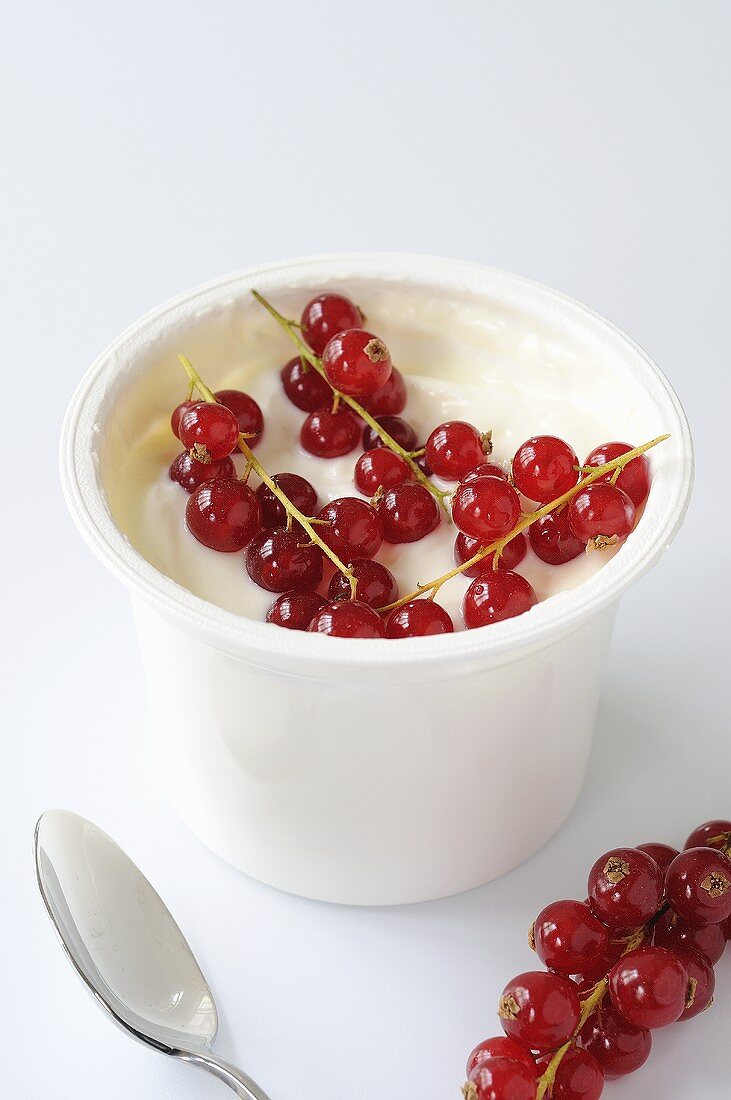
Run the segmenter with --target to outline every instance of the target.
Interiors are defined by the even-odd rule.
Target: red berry
[[[385,638],[385,628],[382,620],[374,609],[365,604],[352,600],[326,603],[314,616],[308,628],[309,632],[318,633],[340,637],[368,639]]]
[[[342,561],[347,562],[359,558],[373,558],[380,548],[384,537],[380,518],[375,509],[369,504],[355,497],[340,497],[324,506],[318,515],[318,535]]]
[[[403,376],[396,367],[392,367],[391,373],[387,381],[370,395],[364,397],[361,402],[362,406],[374,417],[379,417],[385,415],[399,415],[405,407],[407,399],[406,385]]]
[[[267,612],[266,621],[285,628],[303,631],[307,630],[314,616],[326,603],[323,597],[313,591],[297,591],[284,593],[277,598]]]
[[[491,476],[484,476],[459,485],[452,500],[452,518],[458,529],[468,536],[487,544],[505,536],[513,529],[521,514],[520,500],[515,490],[506,480]]]
[[[664,876],[669,865],[678,854],[678,850],[671,846],[660,843],[649,843],[636,846],[639,850],[644,852],[655,860]]]
[[[724,922],[731,914],[731,861],[721,852],[709,847],[697,847],[684,850],[671,863],[666,875],[666,889],[667,899],[674,911],[690,924],[698,926]]]
[[[517,450],[512,462],[513,481],[518,491],[531,500],[543,504],[558,498],[574,486],[579,481],[578,459],[572,447],[564,441],[554,436],[543,435],[533,437],[522,444]]]
[[[558,511],[551,512],[533,523],[529,529],[529,538],[534,552],[542,561],[555,566],[562,565],[575,558],[585,551],[585,544],[574,536],[568,525],[568,509],[564,508]]]
[[[299,475],[289,472],[272,475],[272,480],[299,512],[309,518],[316,513],[318,505],[317,493],[311,483]],[[284,506],[267,485],[263,482],[256,491],[262,506],[262,526],[268,529],[285,526],[287,521],[287,513]]]
[[[464,421],[448,421],[437,426],[431,433],[426,442],[425,457],[435,475],[447,480],[458,481],[477,466],[485,461],[486,440],[476,427]]]
[[[287,397],[295,406],[303,411],[312,412],[328,406],[332,401],[332,389],[325,379],[306,360],[299,357],[295,357],[286,363],[280,373],[283,388]]]
[[[514,570],[524,558],[527,551],[527,541],[524,533],[520,533],[504,546],[504,550],[498,561],[498,570]],[[454,559],[456,564],[460,565],[472,558],[483,545],[490,545],[488,541],[480,541],[470,538],[461,531],[456,536],[454,548]],[[493,570],[494,553],[489,553],[474,565],[463,571],[463,576],[474,577]]]
[[[683,920],[670,910],[664,914],[655,927],[653,945],[673,950],[680,947],[689,947],[704,955],[713,966],[718,962],[724,953],[726,938],[722,924],[710,924],[703,926],[694,926]]]
[[[679,1019],[682,1022],[693,1018],[708,1008],[713,998],[715,987],[715,976],[713,967],[706,957],[699,952],[690,947],[676,947],[673,952],[680,961],[687,973],[689,981],[684,1010]]]
[[[382,447],[363,452],[355,464],[354,479],[357,490],[368,497],[373,497],[379,488],[389,489],[411,479],[411,469],[405,460],[394,452]]]
[[[189,399],[177,405],[171,416],[171,428],[175,436],[180,438],[180,422],[184,413],[199,402]]]
[[[653,858],[636,848],[617,848],[606,853],[596,861],[589,874],[587,887],[592,910],[604,924],[613,929],[633,929],[645,924],[658,911],[663,895],[663,874]]]
[[[536,1077],[536,1063],[532,1055],[524,1046],[507,1036],[502,1035],[489,1038],[476,1046],[471,1053],[467,1062],[466,1073],[468,1078],[477,1065],[492,1058],[499,1057],[519,1062],[527,1067]]]
[[[347,563],[356,578],[356,588],[355,599],[377,609],[398,599],[398,587],[395,577],[383,564],[364,558]],[[348,578],[338,570],[333,574],[328,589],[328,598],[332,601],[351,598],[351,587]]]
[[[264,429],[264,420],[262,411],[259,405],[250,395],[238,390],[221,390],[214,394],[218,402],[230,410],[237,418],[239,432],[243,433],[249,437],[245,440],[250,448],[254,448],[260,440]]]
[[[406,543],[418,541],[435,529],[439,523],[439,513],[435,499],[423,485],[407,482],[385,492],[375,505],[383,527],[383,536],[386,541],[393,544]]]
[[[512,980],[504,989],[499,1002],[498,1012],[503,1029],[508,1035],[532,1050],[542,1053],[553,1050],[568,1040],[579,1022],[580,1006],[576,984],[569,979],[562,976],[541,971],[534,971],[521,974]]]
[[[357,418],[346,408],[341,406],[334,412],[330,409],[324,408],[311,412],[302,425],[300,436],[301,445],[308,452],[320,458],[335,458],[351,452],[358,444],[360,437],[360,429]]]
[[[627,1020],[634,1025],[652,1029],[666,1026],[678,1020],[685,1008],[689,984],[688,974],[677,956],[672,952],[656,947],[641,947],[623,956],[610,971],[608,986],[614,1008]]]
[[[317,296],[307,303],[301,317],[301,328],[303,337],[315,353],[320,356],[331,337],[344,330],[359,327],[363,320],[360,310],[350,299],[341,294],[329,292]]]
[[[598,1062],[591,1053],[583,1049],[572,1048],[567,1051],[558,1065],[552,1087],[549,1094],[552,1100],[599,1100],[604,1088],[604,1074]],[[538,1063],[539,1073],[545,1072],[552,1056],[547,1056]]]
[[[634,526],[636,511],[631,499],[620,489],[607,483],[597,482],[587,486],[576,494],[567,507],[568,526],[573,535],[585,543],[592,543],[597,549],[601,549],[611,540],[610,544],[624,540],[630,533]]]
[[[600,956],[596,962],[586,967],[581,973],[580,977],[591,986],[592,986],[601,979],[605,977],[614,964],[621,956],[626,945],[624,941],[618,941],[610,940],[607,950]]]
[[[492,570],[490,574],[484,573],[473,580],[464,596],[462,612],[466,626],[471,629],[501,621],[524,613],[537,603],[536,594],[529,582],[519,574],[511,571]]]
[[[504,469],[496,464],[484,461],[480,463],[461,478],[460,484],[464,485],[482,476],[492,476],[499,477],[507,481],[508,476]]]
[[[440,605],[429,599],[414,599],[391,612],[386,625],[387,637],[395,639],[451,633],[454,629],[452,619],[446,610]]]
[[[414,428],[399,416],[386,415],[375,418],[379,424],[390,437],[395,442],[405,451],[412,451],[417,449],[417,436]],[[362,442],[364,451],[388,446],[371,427],[367,425],[363,432]]]
[[[216,403],[198,402],[185,411],[180,420],[179,428],[181,443],[200,461],[206,463],[219,460],[231,454],[237,445],[239,431],[237,417],[224,406]]]
[[[684,845],[684,849],[707,846],[722,850],[731,843],[731,821],[723,819],[715,819],[698,826],[689,836]]]
[[[391,358],[385,343],[379,338],[361,328],[355,327],[341,332],[329,340],[322,354],[322,364],[327,377],[332,386],[343,393],[355,397],[370,396],[387,382],[392,370]]]
[[[607,1078],[620,1077],[636,1071],[648,1060],[652,1046],[652,1035],[648,1029],[632,1025],[616,1012],[606,998],[588,1020],[580,1034],[580,1040],[583,1048],[593,1055]]]
[[[216,477],[223,477],[236,478],[236,472],[234,464],[229,456],[215,462],[205,463],[199,461],[192,457],[188,451],[183,451],[173,461],[169,469],[169,476],[189,493],[196,489],[204,482]]]
[[[536,1083],[535,1072],[521,1062],[502,1057],[495,1057],[479,1063],[470,1074],[469,1079],[470,1087],[465,1090],[465,1095],[476,1100],[536,1100]]]
[[[631,498],[636,508],[640,508],[649,495],[650,483],[650,475],[648,459],[644,455],[640,455],[627,464],[619,475],[615,483],[621,489]],[[619,442],[612,442],[601,445],[590,452],[585,461],[584,466],[598,467],[610,462],[633,449],[630,445]],[[611,481],[614,472],[607,474],[601,481]]]
[[[323,554],[319,547],[303,543],[302,531],[275,529],[262,531],[252,539],[246,550],[245,563],[250,578],[261,587],[271,592],[281,592],[315,588],[323,578]]]
[[[261,528],[261,506],[258,498],[251,488],[235,478],[218,477],[204,483],[190,495],[186,508],[186,523],[194,537],[209,548],[223,552],[234,552],[242,549]]]
[[[594,915],[586,903],[570,900],[552,902],[543,909],[532,926],[531,938],[538,956],[547,968],[565,975],[582,974],[601,959],[609,948],[609,932]]]

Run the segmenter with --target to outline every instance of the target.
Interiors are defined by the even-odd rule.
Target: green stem
[[[256,457],[246,441],[245,433],[240,433],[238,446],[247,461],[247,468],[253,469],[282,504],[288,516],[297,521],[313,541],[332,562],[339,571],[345,575],[350,584],[352,598],[355,598],[357,580],[353,573],[317,534],[311,521],[298,510],[272,478]],[[191,383],[199,392],[207,403],[217,403],[215,396],[199,375],[186,356],[179,354],[179,359],[189,378]]]
[[[355,399],[332,386],[323,368],[321,359],[314,354],[296,330],[298,326],[282,314],[256,290],[252,290],[253,297],[264,307],[290,338],[298,350],[300,357],[306,360],[328,384],[334,393],[336,402],[343,401],[374,431],[387,447],[404,459],[410,467],[415,478],[434,496],[444,509],[447,519],[452,520],[445,500],[451,495],[451,490],[441,491],[424,473],[415,460],[413,453],[400,446],[385,430],[372,415],[359,404]]]
[[[499,559],[508,543],[538,520],[569,502],[575,495],[588,485],[616,470],[620,470],[631,461],[670,437],[662,435],[624,454],[601,466],[595,468],[573,487],[556,499],[533,512],[524,514],[514,527],[506,536],[482,548],[466,561],[432,581],[418,586],[414,591],[396,601],[379,609],[380,612],[391,611],[428,592],[436,593],[441,586],[449,580],[463,573],[491,553],[495,554],[493,565],[496,569]]]

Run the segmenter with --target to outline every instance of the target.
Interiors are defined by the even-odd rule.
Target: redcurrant
[[[190,493],[204,482],[216,477],[224,477],[235,478],[236,472],[234,464],[229,456],[215,462],[205,463],[199,461],[192,457],[188,451],[182,451],[173,461],[169,469],[169,477]]]
[[[658,911],[663,895],[663,874],[653,858],[636,848],[617,848],[606,853],[596,861],[589,874],[587,887],[591,907],[596,916],[607,926],[614,929],[632,929],[645,924]]]
[[[386,626],[387,637],[395,639],[451,633],[454,629],[452,619],[445,609],[431,599],[414,599],[392,611],[388,618]]]
[[[520,1062],[501,1057],[494,1057],[477,1065],[470,1075],[463,1093],[468,1100],[535,1100],[537,1090],[535,1072]]]
[[[527,1048],[508,1036],[502,1035],[489,1038],[478,1044],[471,1053],[468,1059],[466,1069],[468,1078],[477,1065],[495,1057],[505,1058],[522,1063],[536,1076],[536,1065],[534,1057]]]
[[[299,512],[309,518],[316,513],[318,505],[317,492],[309,481],[297,474],[289,472],[272,475],[272,480]],[[269,529],[284,526],[287,521],[287,513],[285,507],[266,483],[262,483],[256,491],[262,505],[262,526]]]
[[[573,1047],[566,1052],[557,1067],[553,1083],[549,1094],[552,1100],[599,1100],[604,1088],[604,1074],[598,1062],[588,1050]],[[552,1056],[546,1056],[538,1062],[539,1073],[545,1072]]]
[[[331,337],[344,330],[359,327],[363,320],[359,308],[347,297],[338,293],[328,292],[317,296],[307,303],[301,315],[301,330],[304,338],[316,355],[320,356]]]
[[[175,436],[180,438],[180,422],[184,413],[199,402],[191,399],[187,399],[176,406],[171,415],[171,428]]]
[[[425,450],[425,457],[435,475],[447,480],[458,481],[484,461],[489,445],[486,437],[482,435],[476,427],[464,421],[448,421],[437,426],[428,437]]]
[[[204,483],[191,493],[186,506],[186,523],[194,537],[209,548],[223,552],[234,552],[242,549],[261,528],[261,506],[258,498],[251,488],[234,478],[218,477]]]
[[[405,451],[412,451],[417,449],[417,436],[414,428],[399,416],[386,415],[375,418],[387,435]],[[387,445],[370,425],[366,425],[363,432],[362,442],[364,450],[387,447]]]
[[[514,570],[524,558],[527,551],[527,541],[524,533],[519,533],[506,544],[499,559],[497,568],[503,570]],[[489,545],[489,542],[475,540],[470,538],[462,532],[458,532],[454,546],[454,560],[457,565],[462,565],[471,558],[485,545]],[[493,570],[494,552],[486,555],[474,565],[464,570],[463,575],[469,577],[475,577]]]
[[[723,819],[715,819],[698,826],[689,836],[684,845],[684,849],[707,846],[722,850],[731,844],[731,821]]]
[[[515,490],[506,480],[491,476],[484,476],[459,485],[452,500],[452,518],[458,529],[468,536],[487,544],[503,537],[512,530],[521,514],[520,500]]]
[[[368,497],[373,497],[379,488],[389,489],[411,479],[411,468],[399,454],[382,447],[363,452],[355,464],[354,479],[357,490]]]
[[[615,484],[631,498],[636,508],[640,508],[647,498],[650,488],[650,477],[649,464],[645,455],[640,455],[627,464],[616,479]],[[598,467],[610,462],[633,449],[630,445],[619,442],[611,442],[602,445],[592,450],[586,459],[584,465],[588,467]],[[609,472],[602,481],[611,481],[614,472]]]
[[[462,607],[465,624],[470,629],[498,622],[525,613],[537,603],[537,598],[534,590],[528,581],[520,574],[509,571],[494,570],[490,573],[484,573],[473,580],[465,594]]]
[[[308,628],[309,632],[348,638],[373,639],[385,637],[385,628],[382,620],[375,610],[366,604],[351,600],[347,601],[339,600],[327,603],[315,614]]]
[[[494,463],[484,461],[480,463],[461,478],[460,484],[464,485],[482,476],[492,476],[499,477],[507,481],[509,477],[502,467]]]
[[[633,503],[629,496],[616,486],[601,482],[596,482],[587,486],[576,494],[568,504],[567,511],[569,529],[575,537],[597,549],[603,549],[625,539],[634,527],[636,511]]]
[[[557,511],[551,512],[534,522],[529,529],[529,536],[532,549],[540,559],[550,565],[557,566],[571,561],[585,551],[585,544],[579,539],[575,537],[569,527],[567,507]]]
[[[531,500],[544,504],[561,496],[574,486],[579,480],[578,458],[572,447],[564,441],[554,436],[543,435],[533,437],[522,444],[516,452],[512,462],[513,481],[518,491]]]
[[[439,525],[439,513],[435,499],[423,485],[407,482],[385,492],[377,502],[376,508],[382,524],[384,540],[393,544],[415,542],[423,538]]]
[[[261,439],[264,428],[264,419],[262,411],[257,402],[249,395],[241,391],[231,389],[218,391],[214,395],[218,402],[230,410],[237,418],[239,432],[244,433],[247,437],[246,442],[249,448],[254,448]]]
[[[624,1019],[605,999],[589,1018],[580,1034],[580,1040],[583,1048],[593,1055],[607,1078],[624,1076],[639,1069],[648,1060],[652,1046],[652,1036],[649,1029],[635,1026]]]
[[[506,986],[500,998],[498,1012],[504,1031],[508,1035],[532,1050],[542,1053],[553,1050],[568,1040],[576,1029],[580,1014],[580,1005],[576,984],[566,977],[541,971],[535,971],[520,974]]]
[[[267,611],[266,621],[284,628],[303,631],[307,630],[314,616],[326,603],[325,599],[314,591],[287,592],[279,596]]]
[[[377,609],[398,599],[398,586],[395,578],[389,569],[381,563],[365,558],[361,558],[350,562],[349,566],[356,579],[355,599]],[[332,601],[351,598],[351,588],[349,580],[343,573],[336,571],[332,576],[328,589],[328,598]]]
[[[541,911],[531,929],[531,941],[539,958],[551,970],[565,975],[583,974],[600,960],[609,948],[609,933],[606,927],[596,918],[587,904],[578,901],[566,900],[551,903]]]
[[[360,437],[360,428],[357,418],[346,408],[341,406],[336,411],[326,408],[319,409],[310,413],[303,423],[300,434],[300,441],[303,448],[317,457],[329,459],[342,456],[352,451],[358,444]]]
[[[285,364],[280,373],[283,388],[286,395],[295,406],[305,412],[313,412],[322,408],[326,408],[333,400],[332,389],[325,379],[305,360],[299,357],[295,357]]]
[[[731,861],[721,852],[709,847],[697,847],[684,850],[671,862],[666,875],[666,892],[668,901],[675,912],[693,926],[724,922],[731,914]]]
[[[403,376],[396,367],[392,367],[391,373],[386,382],[372,393],[362,399],[361,404],[372,416],[377,417],[385,415],[399,415],[405,407],[407,399],[406,385]]]
[[[237,445],[239,432],[237,417],[224,406],[216,403],[198,402],[186,410],[180,419],[179,430],[181,442],[191,453],[193,457],[204,463],[219,460],[231,454]]]
[[[644,852],[655,860],[664,876],[669,865],[675,857],[679,854],[677,849],[671,846],[660,843],[649,843],[636,846],[639,850]]]
[[[676,953],[657,947],[641,947],[621,957],[611,970],[608,977],[608,988],[614,1007],[625,1019],[636,1026],[653,1029],[666,1026],[678,1020],[685,1009],[689,986],[688,974]]]
[[[371,395],[387,382],[392,370],[392,363],[388,349],[381,339],[360,328],[351,328],[332,336],[322,352],[322,365],[328,380],[335,389],[354,398]]]
[[[371,505],[356,497],[342,497],[334,500],[323,507],[317,517],[319,521],[318,532],[321,538],[340,559],[345,562],[360,558],[373,558],[381,546],[384,535],[379,514]]]
[[[674,953],[685,969],[689,980],[684,1010],[679,1018],[681,1022],[694,1018],[710,1006],[715,988],[715,976],[713,967],[706,957],[699,952],[690,947],[676,947]]]
[[[703,926],[695,926],[680,918],[670,909],[658,922],[654,930],[653,945],[673,950],[679,947],[689,947],[704,955],[713,966],[719,961],[724,952],[726,939],[722,925],[717,923]]]
[[[281,592],[316,588],[322,579],[323,571],[323,553],[317,545],[303,544],[303,532],[280,528],[262,531],[251,540],[246,549],[245,562],[247,571],[251,579],[262,588],[272,592]]]

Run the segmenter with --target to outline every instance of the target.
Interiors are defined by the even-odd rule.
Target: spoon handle
[[[226,1084],[242,1100],[270,1100],[267,1094],[246,1074],[242,1071],[207,1052],[203,1053],[194,1053],[182,1050],[176,1050],[175,1055],[185,1062],[198,1066],[208,1071]]]

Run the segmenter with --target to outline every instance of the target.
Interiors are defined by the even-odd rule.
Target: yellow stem
[[[313,526],[306,516],[298,510],[272,478],[256,457],[246,441],[245,433],[239,433],[238,447],[247,460],[247,469],[252,468],[282,504],[288,516],[297,521],[307,533],[311,539],[333,563],[337,569],[345,575],[350,584],[352,598],[355,598],[357,580],[352,572],[316,533]],[[203,381],[187,357],[179,354],[179,359],[192,383],[199,391],[206,402],[217,403],[214,394]]]

